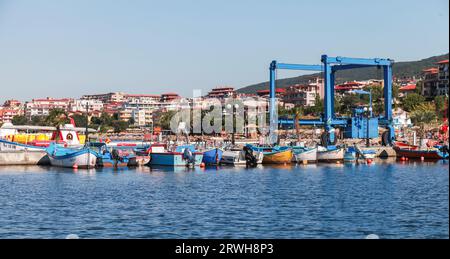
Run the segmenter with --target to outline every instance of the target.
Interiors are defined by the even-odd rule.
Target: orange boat
[[[292,149],[287,149],[289,150],[284,150],[274,151],[270,153],[264,153],[263,164],[286,164],[291,163],[293,155],[293,153]]]
[[[263,164],[286,164],[291,163],[293,155],[293,150],[289,147],[259,147],[250,145],[246,145],[253,150],[258,152],[262,152],[264,156],[263,160]]]

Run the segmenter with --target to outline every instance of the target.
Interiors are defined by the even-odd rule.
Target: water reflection
[[[362,238],[374,232],[384,238],[435,237],[448,238],[448,162],[433,162],[409,161],[405,163],[377,160],[372,164],[324,164],[259,166],[255,168],[235,167],[213,167],[190,169],[186,168],[144,167],[125,169],[110,168],[86,170],[77,170],[46,167],[0,167],[1,208],[0,213],[0,237],[22,237],[65,238],[69,232],[84,238],[235,238]]]

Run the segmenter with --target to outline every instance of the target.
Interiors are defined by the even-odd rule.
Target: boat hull
[[[297,152],[294,153],[293,162],[302,163],[300,162],[306,161],[312,163],[318,162],[317,161],[317,148],[313,148],[311,149],[302,151],[297,153]]]
[[[15,142],[5,141],[7,140],[0,139],[0,151],[45,151],[45,147],[41,147],[29,145],[22,144]]]
[[[147,164],[150,166],[173,166],[178,167],[185,166],[183,167],[189,166],[189,162],[188,160],[183,158],[183,153],[168,152],[166,153],[151,153],[150,156],[150,162]],[[192,154],[195,155],[195,162],[194,166],[200,166],[202,162],[203,158],[203,153],[202,153],[197,152]]]
[[[222,158],[220,162],[220,164],[224,165],[237,166],[246,166],[247,164],[246,160],[245,159],[245,151],[225,151],[222,156]],[[264,156],[262,152],[259,152],[253,151],[253,155],[255,156],[257,160],[257,164],[262,164]]]
[[[97,159],[97,155],[94,152],[90,151],[81,151],[74,154],[72,154],[64,156],[54,156],[50,154],[47,155],[49,155],[50,163],[52,166],[68,168],[95,168]]]
[[[320,162],[333,162],[340,161],[344,160],[345,150],[344,148],[340,148],[335,150],[322,151],[317,153],[317,160]]]
[[[397,157],[404,157],[414,159],[420,159],[422,158],[432,160],[437,160],[444,159],[448,158],[448,154],[445,154],[440,151],[436,149],[425,150],[411,149],[402,148],[398,147],[394,147],[394,149],[397,155]]]
[[[293,155],[293,151],[290,149],[281,151],[276,151],[269,153],[264,153],[263,164],[284,164],[291,163]]]
[[[0,166],[21,165],[50,165],[50,162],[46,152],[44,151],[31,151],[17,150],[15,151],[0,151]]]
[[[218,165],[220,162],[222,158],[223,152],[221,149],[213,149],[203,152],[203,158],[202,162],[206,164],[207,165]]]

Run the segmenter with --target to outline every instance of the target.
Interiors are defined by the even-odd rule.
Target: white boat
[[[294,149],[294,153],[293,162],[300,163],[304,161],[310,162],[313,163],[317,162],[317,153],[318,149],[316,148],[303,148],[299,150],[295,148]]]
[[[355,150],[361,155],[363,159],[375,159],[377,152],[375,150],[367,149],[362,149],[357,146],[355,146]]]
[[[45,150],[37,151],[16,150],[14,151],[0,151],[0,166],[23,165],[49,165],[49,160],[47,154]]]
[[[52,143],[47,150],[47,154],[50,160],[50,163],[52,166],[69,168],[94,168],[96,165],[97,157],[97,153],[88,148],[76,149],[72,149],[60,147],[56,144]]]
[[[0,139],[0,151],[45,151],[45,148],[36,146],[22,144],[15,142],[8,141],[6,140]]]
[[[241,166],[245,166],[247,163],[245,157],[245,151],[241,150],[242,151],[224,151],[222,155],[222,159],[221,159],[220,163],[224,165]],[[265,155],[261,152],[253,151],[253,154],[257,160],[257,164],[262,164],[264,156]]]
[[[331,162],[344,160],[345,150],[345,148],[341,147],[331,147],[329,148],[319,148],[318,152],[317,153],[317,160],[320,162]]]

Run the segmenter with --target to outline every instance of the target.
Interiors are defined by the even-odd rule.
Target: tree
[[[25,117],[27,116],[18,115],[20,116],[14,116],[12,120],[12,124],[17,125],[25,125],[29,123],[29,120]]]
[[[439,118],[446,117],[448,117],[448,114],[446,114],[446,110],[448,113],[448,102],[449,100],[447,96],[443,96],[443,95],[441,96],[436,96],[434,100],[435,107],[436,111],[438,114]]]
[[[91,120],[91,124],[90,124],[92,128],[97,128],[101,133],[105,133],[111,128],[112,122],[113,121],[111,117],[108,113],[103,112],[100,117],[93,117]]]
[[[409,94],[404,98],[402,103],[403,105],[403,109],[406,111],[410,112],[414,111],[415,107],[419,105],[424,102],[425,102],[425,98],[422,96],[416,93],[413,93]]]
[[[339,101],[340,103],[340,109],[338,110],[335,108],[341,115],[350,115],[352,112],[352,108],[356,106],[358,102],[362,101],[361,100],[359,96],[351,94],[343,96]]]
[[[46,117],[44,116],[32,116],[31,119],[31,125],[38,126],[47,126],[46,121]]]
[[[421,82],[420,80],[418,83],[417,81],[415,93],[419,94],[420,95],[422,94],[423,84],[422,80]]]
[[[49,114],[45,119],[46,124],[48,125],[55,126],[55,127],[60,125],[69,123],[70,121],[68,118],[67,113],[62,109],[54,109],[50,110]]]
[[[84,127],[82,128],[86,127],[86,116],[78,114],[73,114],[75,115],[71,116],[74,121],[76,126],[79,127]]]
[[[115,133],[119,133],[125,131],[129,126],[128,122],[120,120],[114,120],[111,125],[113,128]]]
[[[416,105],[414,110],[411,114],[411,118],[412,122],[420,126],[420,134],[424,139],[425,135],[425,125],[435,121],[437,117],[436,115],[435,108],[431,103],[422,103],[418,105]]]
[[[172,118],[176,113],[176,111],[168,111],[164,113],[159,120],[155,122],[155,126],[159,126],[160,127],[164,130],[170,130],[170,122]]]
[[[304,109],[304,114],[309,115],[319,116],[320,114],[324,112],[324,100],[322,99],[318,96],[316,96],[314,106],[309,106]]]

